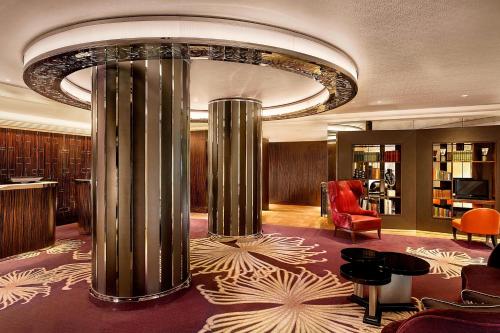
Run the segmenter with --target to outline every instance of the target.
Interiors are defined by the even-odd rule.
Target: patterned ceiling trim
[[[151,40],[144,43],[131,43],[127,41],[108,43],[66,51],[34,59],[26,65],[24,73],[24,81],[30,88],[44,96],[62,103],[89,110],[91,105],[68,94],[61,89],[61,81],[70,74],[81,69],[102,64],[111,61],[128,61],[152,58],[169,58],[181,55],[172,54],[171,43],[163,43]],[[312,107],[297,111],[264,117],[264,120],[288,119],[320,113],[339,107],[354,98],[357,92],[357,86],[354,80],[348,75],[335,68],[282,53],[251,48],[219,45],[183,44],[182,52],[184,57],[188,56],[192,59],[198,58],[219,61],[242,63],[271,67],[295,73],[315,80],[322,84],[329,91],[329,97],[325,102]],[[206,122],[202,119],[193,121]]]

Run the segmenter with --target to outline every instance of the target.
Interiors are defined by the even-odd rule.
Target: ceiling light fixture
[[[470,95],[466,94],[462,94],[461,97],[464,98],[468,97]]]

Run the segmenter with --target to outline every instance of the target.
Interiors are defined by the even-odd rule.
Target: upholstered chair
[[[334,224],[334,237],[338,229],[342,229],[350,232],[353,244],[355,241],[355,233],[360,231],[377,230],[379,239],[381,238],[381,219],[376,211],[362,209],[359,204],[359,200],[363,193],[363,183],[359,180],[343,180],[339,181],[332,181],[328,183],[328,193],[331,217]]]
[[[476,208],[468,211],[463,215],[461,219],[456,219],[452,220],[452,230],[454,239],[456,239],[456,234],[457,230],[467,234],[469,245],[473,234],[486,236],[490,236],[494,247],[497,243],[497,236],[500,231],[500,213],[493,209],[487,208]]]

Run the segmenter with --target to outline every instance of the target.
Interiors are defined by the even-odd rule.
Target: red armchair
[[[335,237],[337,229],[343,229],[350,232],[353,244],[355,241],[355,233],[360,231],[377,230],[379,239],[381,238],[381,219],[376,211],[362,209],[359,204],[359,199],[363,193],[363,183],[359,180],[345,180],[343,181],[332,181],[328,183],[328,194],[330,205],[331,216],[335,227],[334,232]]]

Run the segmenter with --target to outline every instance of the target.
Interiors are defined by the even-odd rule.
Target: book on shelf
[[[442,207],[438,207],[434,206],[433,209],[434,210],[433,215],[435,217],[440,217],[447,218],[452,217],[452,213],[451,209],[444,208]]]
[[[394,150],[396,151],[385,151],[384,154],[384,161],[387,162],[400,162],[400,151],[398,150]]]
[[[452,180],[452,173],[446,171],[440,170],[435,168],[434,170],[433,168],[433,179],[436,180]]]
[[[380,153],[378,152],[368,152],[358,151],[354,151],[353,154],[353,158],[354,162],[380,162]]]
[[[449,189],[433,189],[433,198],[440,199],[451,199],[452,197],[452,191]]]
[[[470,162],[472,161],[473,153],[472,151],[456,151],[452,153],[452,161],[455,162]]]

